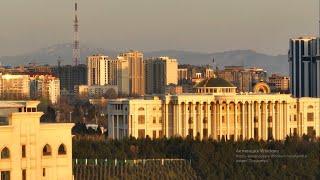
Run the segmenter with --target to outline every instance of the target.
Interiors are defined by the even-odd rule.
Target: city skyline
[[[317,9],[318,1],[310,1],[304,2],[296,0],[286,0],[279,2],[274,0],[266,2],[256,2],[252,0],[246,0],[239,2],[209,1],[196,2],[168,1],[150,2],[143,0],[133,2],[117,1],[112,0],[107,2],[97,1],[87,1],[78,0],[79,6],[80,36],[80,42],[110,49],[136,49],[144,51],[163,50],[167,49],[206,52],[215,52],[239,49],[252,49],[259,52],[270,54],[286,54],[288,49],[288,39],[302,35],[317,35],[318,27],[317,19],[318,15]],[[22,54],[55,44],[66,43],[71,43],[73,39],[72,32],[73,9],[74,1],[67,2],[60,0],[52,2],[44,2],[37,0],[32,0],[26,3],[13,0],[0,7],[0,19],[3,23],[3,30],[0,36],[1,43],[0,48],[1,56]],[[296,11],[303,12],[304,16],[300,16]],[[10,13],[12,9],[16,9],[14,14]],[[7,14],[12,14],[9,21]]]

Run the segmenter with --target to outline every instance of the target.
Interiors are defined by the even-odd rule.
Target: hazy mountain
[[[169,50],[163,50],[165,51],[144,52],[146,58],[150,57],[167,56],[172,57],[178,59],[179,63],[184,64],[194,64],[192,65],[208,64],[212,65],[212,60],[214,56],[215,61],[215,65],[219,66],[219,67],[231,65],[243,65],[247,67],[251,67],[253,66],[262,68],[266,70],[270,73],[277,73],[288,74],[288,66],[287,55],[281,55],[275,56],[258,53],[254,51],[250,50],[238,50],[215,53],[205,53],[185,51]],[[60,44],[45,48],[41,49],[37,51],[26,54],[15,56],[6,56],[0,57],[0,63],[7,65],[15,65],[32,63],[49,64],[57,64],[57,60],[59,57],[63,60],[63,64],[72,64],[72,44]],[[85,57],[89,55],[101,53],[107,55],[111,57],[115,57],[120,52],[101,48],[93,48],[82,44],[81,51],[82,63],[86,62],[85,61]]]

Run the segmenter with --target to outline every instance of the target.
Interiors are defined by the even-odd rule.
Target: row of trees
[[[123,159],[182,158],[191,161],[191,165],[199,177],[206,179],[237,179],[241,177],[248,179],[320,179],[320,141],[310,141],[308,137],[301,138],[295,137],[289,137],[284,141],[252,141],[254,140],[233,142],[234,141],[220,141],[208,140],[202,141],[189,138],[185,139],[177,138],[151,140],[150,138],[142,139],[131,138],[120,140],[106,140],[103,138],[92,138],[92,136],[77,136],[73,142],[73,158],[86,159],[84,158],[97,159]],[[277,157],[263,161],[259,161],[239,162],[239,151],[244,150],[261,150],[259,149],[274,150],[280,151],[272,154],[285,156],[287,157]],[[299,158],[291,155],[302,155]],[[258,160],[262,157],[258,158],[252,160]],[[261,153],[256,154],[261,156]]]

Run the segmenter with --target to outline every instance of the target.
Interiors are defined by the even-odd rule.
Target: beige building
[[[271,87],[272,90],[274,91],[285,92],[290,90],[289,87],[290,89],[289,81],[290,83],[290,78],[288,76],[284,76],[275,74],[272,74],[270,78],[269,76],[269,83]]]
[[[29,101],[25,102],[11,101],[0,101],[0,118],[1,122],[0,127],[0,169],[1,179],[11,179],[16,180],[20,179],[25,180],[48,179],[61,179],[72,180],[72,142],[71,129],[74,124],[54,123],[40,123],[40,117],[44,114],[41,112],[37,112],[38,101]]]
[[[121,60],[126,60],[128,61],[129,79],[129,94],[132,95],[143,95],[145,94],[144,69],[143,58],[143,54],[140,52],[131,50],[131,51],[119,54],[118,59]]]
[[[60,82],[59,78],[56,77],[49,74],[38,73],[36,74],[31,74],[30,77],[30,90],[31,98],[34,99],[45,98],[49,100],[50,100],[51,103],[55,104],[59,101],[60,95]]]
[[[114,60],[109,60],[109,81],[110,85],[116,85],[118,89],[120,94],[127,95],[129,94],[129,75],[128,60],[123,59],[122,57],[118,57],[118,59]]]
[[[116,97],[118,94],[118,90],[117,86],[113,85],[97,86],[98,85],[90,86],[84,85],[80,85],[75,87],[75,93],[80,96],[79,97],[93,98],[97,98],[106,97],[104,98]]]
[[[100,55],[95,55],[87,57],[87,70],[88,76],[87,74],[88,80],[88,84],[89,86],[94,85],[104,85],[109,84],[108,77],[108,62],[109,58],[110,57],[99,54]]]
[[[26,99],[30,98],[30,82],[29,75],[23,75],[5,74],[1,74],[0,72],[0,99],[17,100],[22,99]]]
[[[169,137],[178,136],[185,137],[189,135],[194,137],[220,139],[225,138],[238,140],[239,139],[250,139],[250,138],[266,140],[272,138],[279,140],[283,140],[288,135],[301,135],[306,134],[320,136],[320,107],[319,98],[294,98],[288,94],[271,94],[268,86],[264,83],[258,83],[255,87],[255,92],[249,93],[236,93],[235,87],[229,82],[219,78],[204,79],[194,88],[197,93],[189,94],[154,96],[146,97],[139,99],[121,99],[108,101],[108,130],[110,138],[118,139],[127,136],[142,137],[149,136],[155,138],[163,136]]]
[[[165,91],[166,86],[171,84],[176,85],[177,85],[178,81],[178,63],[176,59],[172,59],[168,57],[160,57],[156,58],[148,59],[144,61],[145,67],[145,79],[146,93],[149,94],[157,94],[164,93]]]

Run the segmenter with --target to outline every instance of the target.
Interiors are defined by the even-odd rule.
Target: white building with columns
[[[195,86],[196,93],[190,94],[169,95],[155,96],[146,96],[140,99],[122,99],[110,100],[108,103],[108,129],[109,137],[115,139],[120,139],[127,136],[140,137],[144,137],[148,136],[152,138],[180,136],[185,137],[189,135],[194,137],[198,136],[202,139],[208,138],[219,139],[225,138],[237,140],[242,139],[259,139],[267,140],[271,138],[279,140],[285,139],[287,135],[301,135],[306,134],[320,136],[320,98],[294,98],[288,94],[271,94],[268,86],[264,83],[258,83],[255,88],[255,92],[238,94],[236,93],[235,88],[231,83],[219,78],[212,78],[204,80]]]

